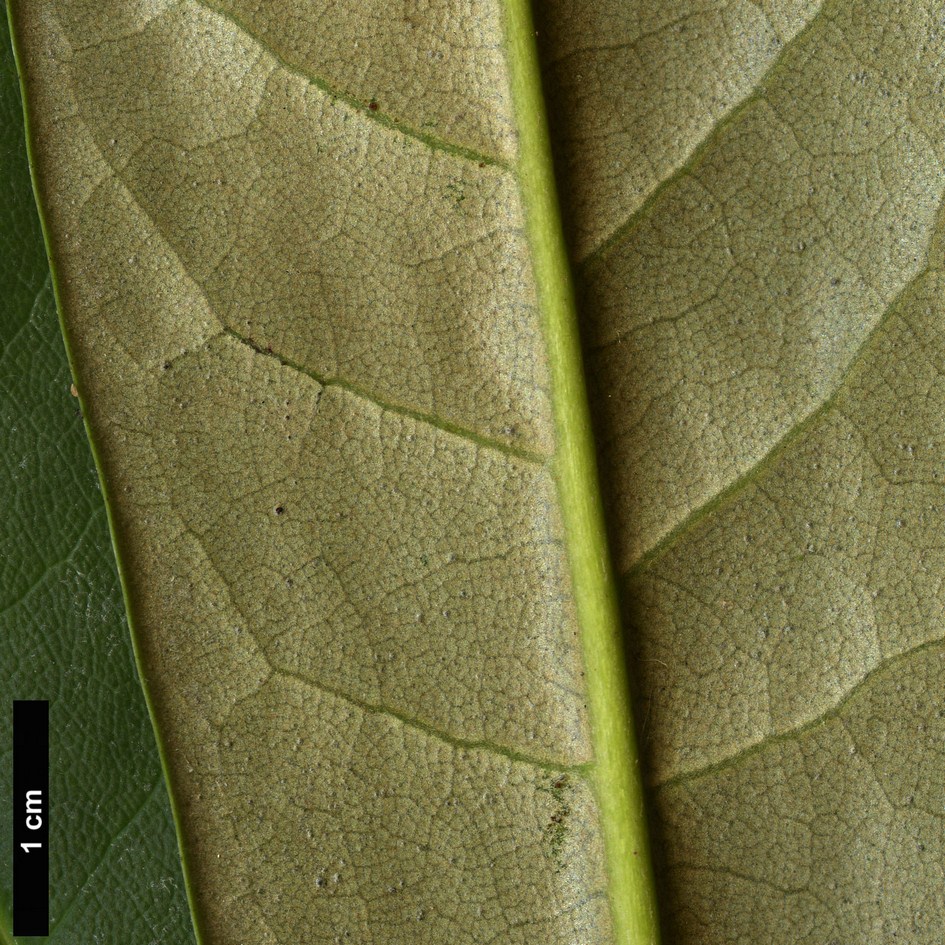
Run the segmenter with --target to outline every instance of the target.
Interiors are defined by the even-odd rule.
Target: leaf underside
[[[841,2],[546,4],[547,77],[581,284],[587,362],[618,568],[622,574],[627,636],[656,830],[667,938],[675,942],[937,942],[944,935],[945,687],[943,656],[945,485],[945,267],[942,214],[945,158],[944,29],[940,4]]]
[[[613,938],[581,654],[553,464],[557,447],[547,358],[516,164],[518,151],[500,8],[449,2],[391,15],[389,2],[19,1],[12,5],[28,96],[34,159],[76,375],[105,476],[140,657],[166,755],[199,926],[205,941],[606,942]],[[942,12],[932,2],[578,2],[535,4],[616,567],[621,583],[669,942],[940,942],[944,930],[942,578],[945,569],[942,202],[945,131]]]

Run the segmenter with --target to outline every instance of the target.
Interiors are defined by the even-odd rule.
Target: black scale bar
[[[47,700],[16,700],[13,705],[13,935],[18,936],[47,936],[49,931],[49,705]]]

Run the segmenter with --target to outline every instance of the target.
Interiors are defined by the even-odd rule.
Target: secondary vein
[[[506,747],[486,739],[466,739],[451,735],[435,726],[384,705],[363,700],[350,693],[335,688],[301,673],[276,665],[266,657],[266,661],[274,674],[297,682],[355,707],[365,713],[395,720],[405,727],[419,732],[426,736],[437,740],[459,751],[479,751],[514,762],[558,774],[565,772],[584,778],[587,765],[559,763]]]
[[[945,221],[945,197],[940,196],[935,225],[930,239],[925,263],[922,268],[908,279],[884,309],[853,352],[828,396],[786,430],[776,442],[759,458],[725,487],[706,500],[642,554],[624,571],[621,580],[629,580],[643,572],[672,549],[680,539],[691,532],[702,520],[726,507],[748,487],[759,480],[788,450],[804,434],[814,428],[835,406],[883,329],[902,308],[915,288],[935,270],[931,258],[932,248]]]
[[[622,243],[656,208],[667,190],[694,172],[702,162],[709,148],[757,102],[762,98],[770,84],[783,67],[790,51],[798,47],[823,16],[822,7],[796,35],[786,42],[772,63],[740,102],[714,124],[678,167],[656,184],[637,209],[622,223],[615,228],[581,259],[579,265],[583,270]]]
[[[535,465],[546,465],[548,458],[539,453],[480,434],[430,413],[383,400],[356,384],[339,377],[323,375],[287,358],[268,347],[264,347],[226,326],[221,332],[248,347],[258,354],[276,360],[282,365],[308,377],[324,387],[337,387],[373,404],[384,411],[398,414],[435,428],[481,447],[495,451]]]
[[[771,745],[793,741],[815,728],[841,716],[843,710],[875,678],[927,651],[945,646],[945,638],[936,638],[916,645],[906,650],[883,659],[869,670],[834,704],[815,717],[787,730],[770,734],[724,758],[697,768],[681,772],[655,784],[653,790],[661,790],[681,785],[711,774],[734,767],[764,750]]]
[[[342,102],[371,120],[391,130],[422,143],[430,149],[443,152],[483,166],[494,166],[509,170],[508,165],[500,159],[448,141],[437,136],[419,130],[391,117],[378,109],[376,103],[363,101],[331,85],[324,79],[302,69],[288,60],[233,13],[223,9],[210,0],[191,0],[194,4],[225,20],[247,37],[269,56],[277,62],[282,69],[308,82],[333,99]]]

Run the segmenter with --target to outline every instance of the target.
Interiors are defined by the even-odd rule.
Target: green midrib
[[[658,945],[659,928],[639,760],[632,720],[616,586],[607,539],[584,374],[573,280],[560,213],[530,0],[505,0],[506,43],[520,147],[517,167],[550,366],[553,405],[557,437],[555,468],[578,618],[581,628],[589,711],[595,759],[591,774],[598,802],[605,846],[615,941],[620,945]]]

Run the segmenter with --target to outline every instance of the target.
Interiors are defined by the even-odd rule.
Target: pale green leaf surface
[[[500,12],[447,5],[401,15],[379,5],[34,1],[16,3],[40,177],[70,336],[113,504],[142,660],[167,752],[201,927],[207,940],[399,942],[593,942],[611,940],[600,816],[592,790],[592,743],[560,510],[548,459],[559,447],[536,285],[534,226],[527,237]],[[942,22],[934,3],[658,3],[540,4],[539,23],[571,245],[577,261],[590,385],[641,712],[669,939],[685,943],[942,939],[942,636],[941,374]]]
[[[667,934],[672,942],[940,942],[945,930],[943,589],[945,559],[943,330],[945,322],[942,216],[945,116],[941,77],[945,45],[941,7],[933,3],[826,1],[765,65],[742,54],[750,34],[725,25],[738,6],[685,5],[691,17],[702,10],[697,42],[688,19],[659,32],[661,69],[709,83],[721,75],[747,92],[732,111],[708,108],[692,83],[661,103],[646,94],[588,116],[585,99],[600,105],[585,75],[610,74],[613,52],[599,48],[598,35],[669,15],[667,5],[648,2],[597,4],[591,21],[571,19],[569,5],[547,5],[546,54],[555,126],[563,130],[563,192],[574,217],[588,366],[616,553],[624,578],[628,637],[655,816]],[[666,170],[641,187],[639,150],[645,166]],[[558,68],[565,55],[581,56],[581,68]],[[599,146],[604,119],[617,129]]]
[[[355,5],[344,0],[269,0],[206,0],[207,7],[227,15],[290,69],[303,74],[363,109],[376,105],[376,118],[397,124],[408,133],[448,147],[479,153],[483,161],[509,164],[515,159],[515,134],[511,100],[507,84],[495,81],[506,70],[501,6],[494,4],[472,4],[459,0],[427,4],[366,0]]]
[[[206,942],[603,942],[611,939],[601,831],[586,768],[591,758],[579,636],[549,455],[554,444],[546,359],[518,184],[510,169],[392,126],[392,118],[325,91],[330,83],[292,50],[292,30],[278,38],[196,3],[96,3],[16,3],[13,8],[31,106],[34,152],[69,335],[112,503],[142,667],[150,688],[178,811],[199,928]],[[493,49],[464,49],[493,90],[511,85]],[[509,148],[501,94],[479,129],[496,155]],[[450,110],[454,91],[431,84],[425,91],[431,115]],[[340,3],[327,12],[349,21],[359,6]],[[393,40],[381,50],[397,64]]]
[[[134,665],[102,495],[76,399],[70,395],[70,375],[56,313],[48,263],[30,181],[17,76],[4,17],[0,27],[0,155],[4,177],[0,193],[0,481],[4,513],[0,536],[0,673],[4,703],[0,717],[0,793],[6,805],[11,793],[11,700],[46,699],[50,702],[50,779],[51,817],[49,942],[64,945],[117,942],[139,945],[192,942],[191,919],[183,886],[176,834],[152,729]],[[10,942],[12,824],[8,807],[0,822],[0,942]]]
[[[751,96],[784,48],[819,10],[821,0],[757,0],[645,2],[641,0],[558,0],[536,3],[544,51],[550,103],[555,119],[555,137],[564,179],[563,202],[570,213],[571,241],[577,258],[583,259],[617,236],[628,217],[695,153],[715,125]]]

